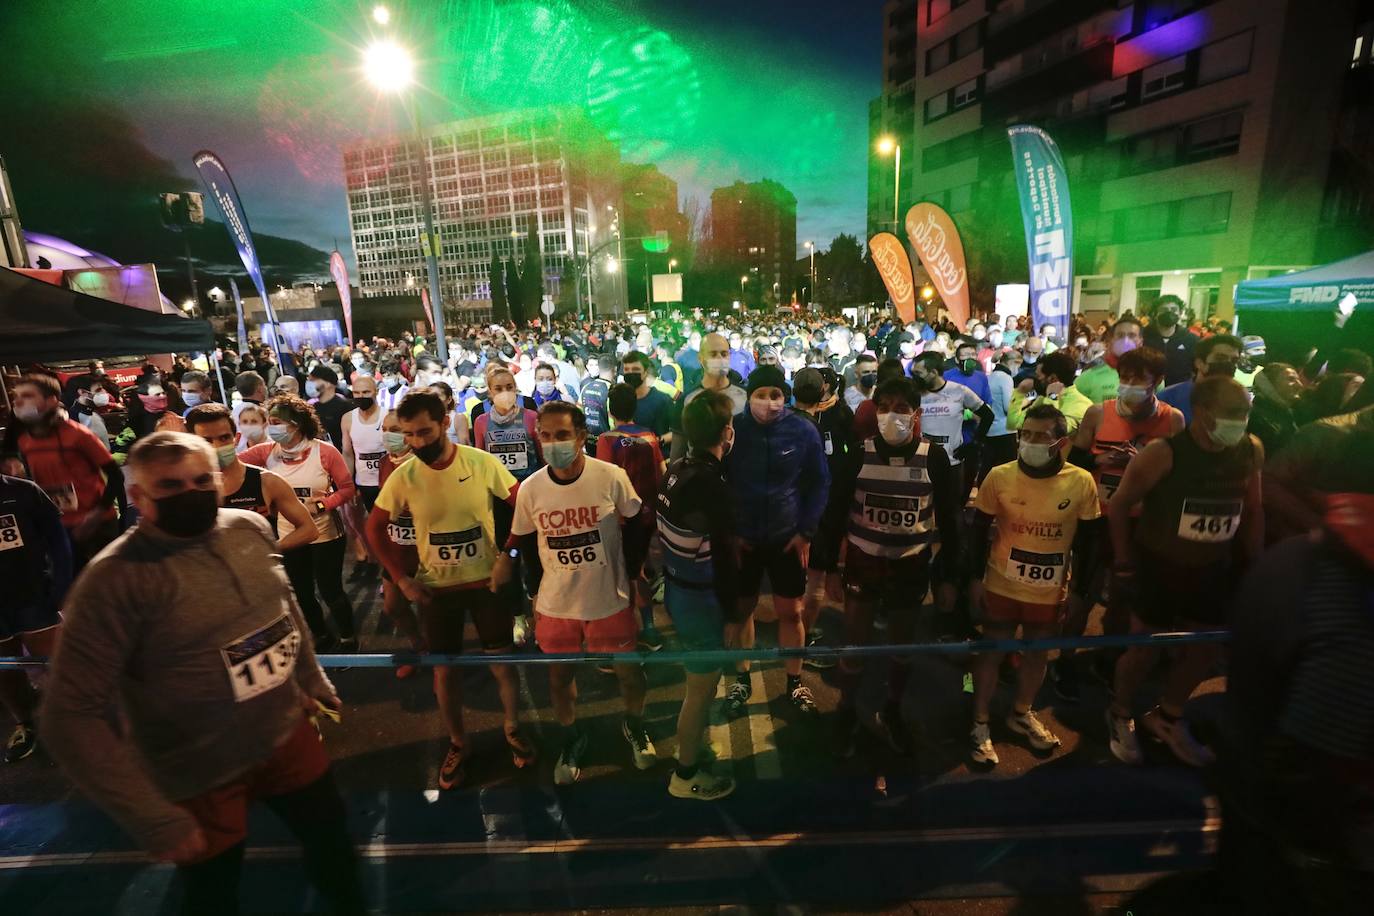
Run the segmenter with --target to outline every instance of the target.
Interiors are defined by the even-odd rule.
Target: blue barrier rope
[[[602,664],[677,664],[711,661],[726,665],[741,661],[774,661],[792,658],[859,658],[899,655],[961,655],[973,653],[1048,650],[1126,648],[1137,646],[1161,647],[1197,643],[1222,643],[1230,640],[1229,630],[1212,630],[1208,631],[1022,639],[984,639],[944,643],[790,648],[769,648],[618,653],[512,654],[418,654],[408,650],[391,654],[319,655],[320,665],[327,668],[393,668],[402,664],[420,667],[482,667],[492,664],[535,665],[595,663]],[[0,657],[0,669],[45,668],[48,659],[40,657]]]

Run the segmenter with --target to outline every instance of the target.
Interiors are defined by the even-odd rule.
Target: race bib
[[[945,445],[949,442],[949,436],[941,435],[937,435],[922,433],[922,438],[934,444]]]
[[[358,460],[362,462],[363,466],[366,471],[375,473],[380,470],[382,460],[386,452],[376,452],[374,453],[362,453],[358,455]]]
[[[823,443],[825,455],[829,456],[833,454],[833,441],[831,432],[827,432],[823,433],[824,439]]]
[[[75,513],[78,509],[78,501],[74,485],[70,483],[50,488],[44,488],[44,491],[55,504],[62,514]]]
[[[24,544],[15,515],[0,515],[0,551],[22,548]]]
[[[1058,587],[1063,580],[1065,568],[1065,553],[1041,554],[1012,547],[1006,566],[1006,575],[1015,582],[1033,587]]]
[[[921,516],[921,501],[915,498],[891,496],[867,493],[864,500],[863,515],[867,524],[874,529],[885,533],[898,534],[909,534],[924,531]]]
[[[292,490],[300,500],[308,505],[313,496],[315,495],[313,489],[306,487],[297,487]]]
[[[606,556],[599,529],[571,535],[546,538],[548,549],[558,567],[566,571],[576,571],[584,569],[602,567],[606,566]]]
[[[1103,500],[1109,500],[1114,493],[1118,489],[1123,478],[1123,474],[1116,474],[1102,473],[1100,476],[1099,487],[1100,495]]]
[[[408,515],[401,515],[388,522],[387,531],[389,539],[394,543],[401,546],[416,546],[417,542],[413,519]]]
[[[528,445],[525,441],[510,443],[491,443],[489,452],[498,459],[508,471],[525,471],[529,468]]]
[[[284,614],[273,623],[249,634],[222,648],[221,652],[233,691],[235,702],[244,702],[284,683],[293,673],[301,638],[289,615]]]
[[[463,531],[453,532],[430,532],[426,565],[431,568],[452,571],[481,564],[487,557],[486,543],[481,526],[477,526]]]
[[[1219,499],[1184,499],[1177,534],[1182,539],[1195,542],[1218,543],[1232,540],[1239,527],[1243,504],[1241,500]]]

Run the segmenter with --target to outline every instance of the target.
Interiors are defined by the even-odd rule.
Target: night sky
[[[292,240],[326,252],[337,241],[350,257],[340,149],[343,144],[397,128],[401,109],[362,81],[360,51],[380,29],[370,20],[371,3],[323,0],[7,0],[1,6],[7,116],[0,118],[0,141],[26,228],[63,235],[129,262],[165,259],[168,241],[158,230],[147,195],[158,190],[200,189],[189,160],[201,147],[218,151],[234,176],[256,235]],[[778,179],[798,197],[798,243],[813,237],[825,248],[838,232],[862,233],[865,221],[867,102],[880,91],[881,1],[871,0],[414,0],[392,3],[391,33],[417,49],[422,115],[431,122],[514,107],[577,104],[619,142],[626,160],[655,163],[705,205],[712,188],[737,180]],[[305,247],[271,239],[259,242],[270,273],[325,273]],[[212,266],[227,250],[207,241],[198,255]]]

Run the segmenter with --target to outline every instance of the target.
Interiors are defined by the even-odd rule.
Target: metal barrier
[[[899,655],[961,655],[985,652],[1003,652],[1045,650],[1126,648],[1141,646],[1160,648],[1193,643],[1222,643],[1230,640],[1229,630],[1025,639],[977,640],[889,645],[739,649],[619,653],[513,654],[419,654],[409,650],[390,654],[318,655],[323,668],[393,668],[402,664],[420,667],[484,667],[491,664],[536,665],[595,663],[600,664],[681,664],[686,662],[717,661],[725,665],[740,661],[766,662],[795,658],[860,658]],[[45,668],[49,660],[42,657],[0,657],[0,669]]]

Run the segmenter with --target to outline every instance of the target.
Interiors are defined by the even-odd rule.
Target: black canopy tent
[[[0,364],[18,364],[44,361],[93,359],[126,355],[148,355],[160,353],[187,353],[214,349],[213,329],[208,321],[154,313],[56,286],[0,267]]]

